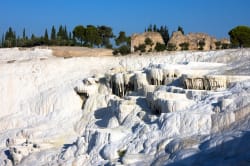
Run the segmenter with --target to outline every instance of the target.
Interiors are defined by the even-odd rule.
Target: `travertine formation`
[[[0,90],[0,166],[55,165],[71,166],[94,165],[204,165],[240,165],[249,165],[250,136],[249,131],[250,122],[249,117],[250,92],[249,49],[235,49],[206,52],[176,52],[170,53],[164,52],[160,55],[148,56],[119,57],[63,58],[48,57],[42,60],[44,51],[40,50],[25,50],[21,52],[15,49],[4,50],[0,49]],[[236,75],[222,75],[226,72],[234,71]],[[7,62],[11,60],[16,60],[12,63]]]
[[[148,51],[150,49],[154,50],[155,47],[157,42],[163,44],[164,44],[163,38],[162,37],[160,33],[156,32],[144,32],[146,33],[138,34],[133,34],[131,37],[131,52],[134,52],[134,48],[139,46],[141,44],[145,44],[145,39],[148,38],[152,40],[153,44],[152,46],[148,46],[146,47],[146,51]]]
[[[222,89],[226,89],[227,85],[227,81],[225,76],[190,76],[184,75],[183,78],[183,83],[185,88],[188,89],[205,90],[213,90]]]

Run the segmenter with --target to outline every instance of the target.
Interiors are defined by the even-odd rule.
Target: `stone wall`
[[[216,48],[215,42],[217,41],[221,41],[221,43],[225,43],[229,44],[230,43],[229,40],[226,39],[218,40],[216,38],[212,37],[207,34],[203,33],[190,33],[186,35],[183,34],[179,31],[177,31],[173,33],[169,41],[169,43],[176,45],[176,50],[181,50],[180,44],[185,42],[188,43],[189,43],[189,45],[188,49],[191,50],[198,50],[199,48],[199,43],[200,41],[204,41],[205,45],[204,44],[203,50],[215,50]]]
[[[147,52],[151,47],[153,51],[155,47],[157,42],[163,44],[164,44],[163,38],[162,37],[160,33],[156,32],[145,32],[141,34],[133,34],[131,37],[131,52],[134,52],[134,47],[138,47],[141,44],[145,44],[145,40],[146,38],[150,38],[153,42],[152,48],[151,46],[147,46],[146,49]]]

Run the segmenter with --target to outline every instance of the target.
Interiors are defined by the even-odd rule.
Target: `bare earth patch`
[[[71,47],[61,46],[63,47],[58,46],[56,47],[48,47],[53,50],[53,55],[59,57],[63,57],[68,58],[73,57],[90,56],[96,56],[94,57],[103,56],[111,56],[113,55],[112,52],[114,50],[102,48],[96,48],[78,47]]]

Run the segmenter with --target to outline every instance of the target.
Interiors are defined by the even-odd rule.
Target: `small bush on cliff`
[[[199,50],[203,50],[205,45],[205,41],[202,40],[201,39],[198,43]]]
[[[168,43],[167,48],[168,51],[175,51],[176,49],[176,45],[172,43]]]
[[[123,45],[118,48],[114,49],[113,54],[114,55],[120,55],[118,54],[122,55],[126,55],[130,53],[130,47],[126,45]]]
[[[134,49],[136,53],[138,51],[142,52],[146,52],[146,45],[145,44],[141,44],[137,47],[135,45]]]
[[[151,39],[147,37],[144,42],[145,42],[146,45],[150,45],[152,48],[153,43],[154,44],[152,40]]]
[[[228,49],[230,46],[230,44],[224,43],[223,42],[221,48],[224,49]]]
[[[164,44],[160,44],[162,43],[157,42],[155,48],[156,51],[158,52],[166,50],[166,45]]]
[[[188,50],[189,48],[189,43],[187,42],[185,42],[178,45],[181,47],[181,50]]]
[[[221,47],[221,42],[220,41],[216,41],[215,43],[216,47],[216,49],[220,49]]]

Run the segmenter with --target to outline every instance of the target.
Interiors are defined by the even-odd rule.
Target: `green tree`
[[[179,25],[177,31],[180,31],[184,36],[184,31],[182,27],[180,26]]]
[[[153,26],[153,32],[157,32],[157,27],[155,23]]]
[[[49,40],[48,33],[47,29],[45,29],[44,38],[43,37],[44,41],[44,44],[47,45],[49,44]]]
[[[69,36],[69,40],[72,40],[72,33],[70,31],[68,35]]]
[[[75,27],[73,31],[73,38],[80,42],[81,47],[83,44],[83,42],[85,39],[86,28],[84,26],[80,25],[79,25]]]
[[[120,45],[125,44],[130,45],[130,38],[125,35],[127,34],[123,31],[121,31],[120,30],[119,35],[115,40],[117,46]]]
[[[113,54],[116,55],[120,53],[121,55],[125,55],[130,53],[130,46],[131,38],[126,36],[126,33],[124,31],[120,31],[119,34],[119,35],[116,39],[115,37],[115,42],[117,46],[119,46],[116,50],[115,48]]]
[[[22,35],[22,39],[26,40],[27,39],[26,35],[26,31],[24,27]]]
[[[101,42],[101,46],[104,47],[108,48],[112,48],[112,45],[110,43],[110,39],[114,37],[113,32],[111,27],[105,26],[104,25],[97,27],[98,29],[98,31],[102,41]]]
[[[136,45],[134,48],[135,52],[140,51],[141,53],[146,52],[146,45],[144,44],[139,44],[137,48]]]
[[[166,45],[164,44],[160,44],[162,43],[157,42],[155,48],[156,51],[158,52],[166,50]]]
[[[221,41],[216,41],[215,43],[216,49],[220,49],[221,47]]]
[[[101,36],[99,34],[98,30],[95,26],[91,25],[87,25],[85,38],[86,46],[93,47],[94,45],[99,46],[102,42]]]
[[[230,40],[233,47],[250,47],[250,27],[246,26],[238,26],[229,31]]]
[[[67,28],[65,24],[63,31],[64,31],[63,39],[67,41],[69,38]]]
[[[152,24],[150,24],[147,29],[148,32],[152,32],[153,31],[153,27]]]
[[[51,31],[51,35],[50,38],[51,40],[51,44],[54,45],[56,44],[56,30],[53,24]]]
[[[26,41],[27,43],[28,37],[26,35],[26,31],[24,27],[22,34],[22,38],[19,38],[18,41],[18,46],[21,47],[25,47],[26,45]]]
[[[200,40],[199,42],[198,40],[198,48],[199,50],[203,50],[205,45],[205,41],[204,40]]]
[[[152,47],[154,44],[152,40],[148,37],[144,40],[145,45],[148,46],[146,45],[150,46],[150,49],[147,51],[150,52],[152,51]]]
[[[4,35],[3,33],[1,40],[1,47],[4,47]]]
[[[176,49],[176,45],[172,43],[168,43],[167,48],[168,51],[175,51]]]
[[[165,44],[166,46],[169,40],[169,34],[167,26],[161,26],[160,29],[157,30],[161,35]]]
[[[126,45],[123,45],[118,48],[120,49],[118,49],[121,55],[126,55],[130,53],[130,47]]]
[[[62,27],[64,26],[60,25],[59,28],[57,35],[57,44],[60,45],[66,45],[68,41],[68,34],[66,26]]]
[[[227,43],[222,43],[222,44],[221,48],[224,49],[228,49],[229,48],[229,44]]]
[[[145,42],[146,45],[148,45],[152,46],[154,44],[152,40],[148,37],[147,37],[144,42]]]
[[[16,46],[16,35],[14,31],[13,31],[11,27],[9,27],[9,28],[5,35],[5,40],[3,41],[5,41],[4,45],[6,46],[4,47],[12,47]]]
[[[69,32],[68,35],[68,43],[66,43],[70,46],[72,46],[76,45],[76,41],[72,36],[72,32]]]
[[[59,29],[57,33],[57,38],[58,40],[62,40],[64,36],[64,32],[62,24],[61,26],[60,24]]]
[[[28,46],[38,46],[43,44],[43,38],[41,37],[36,37],[33,33],[31,37],[31,38],[28,44]]]
[[[155,23],[152,27],[152,24],[150,24],[146,30],[145,28],[145,33],[146,31],[151,32],[153,31],[154,32],[159,32],[161,35],[165,44],[166,46],[169,40],[169,34],[167,26],[160,26],[160,28],[157,27]]]

